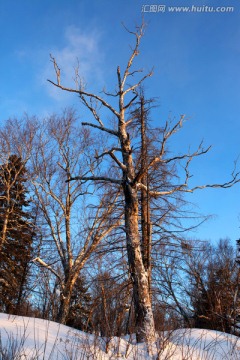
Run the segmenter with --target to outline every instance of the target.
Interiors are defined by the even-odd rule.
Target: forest
[[[69,87],[62,83],[60,65],[52,54],[50,59],[53,66],[53,80],[49,80],[53,87],[78,97],[80,110],[70,108],[42,118],[25,115],[21,118],[10,118],[0,129],[0,312],[10,314],[46,319],[104,337],[136,334],[137,342],[154,342],[156,332],[182,328],[200,328],[216,330],[239,335],[238,323],[240,315],[239,268],[235,246],[229,239],[221,238],[217,244],[188,236],[188,231],[208,220],[193,210],[185,195],[208,188],[219,188],[226,189],[235,185],[240,181],[240,176],[236,169],[224,183],[191,185],[191,164],[202,156],[207,156],[210,149],[202,143],[194,150],[173,154],[169,142],[186,124],[184,114],[178,120],[171,118],[156,127],[151,118],[155,100],[148,97],[144,87],[145,80],[153,75],[135,67],[135,62],[145,27],[141,26],[129,34],[134,40],[125,68],[116,67],[116,88],[110,92],[100,87],[98,95],[87,89],[76,67],[73,86]]]

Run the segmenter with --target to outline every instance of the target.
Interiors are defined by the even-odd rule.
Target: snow
[[[6,314],[0,314],[0,359],[9,359],[13,360],[17,359],[66,360],[95,360],[125,359],[132,360],[157,360],[228,360],[226,359],[236,360],[240,359],[240,339],[235,336],[215,331],[196,329],[180,329],[173,332],[160,334],[157,344],[153,344],[148,350],[145,344],[135,344],[134,339],[124,338],[116,338],[103,339],[97,336],[85,333],[53,322],[40,319],[14,316],[10,316]]]

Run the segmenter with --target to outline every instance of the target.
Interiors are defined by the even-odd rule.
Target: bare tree
[[[66,323],[73,289],[83,267],[102,239],[108,235],[119,223],[121,217],[115,218],[111,217],[118,194],[105,191],[99,202],[94,188],[79,182],[73,183],[69,181],[71,172],[84,173],[91,151],[90,145],[93,141],[88,130],[75,126],[76,119],[72,111],[66,111],[63,115],[50,117],[39,129],[35,146],[35,152],[31,157],[33,176],[32,184],[36,202],[40,211],[39,226],[44,230],[42,252],[33,260],[37,265],[49,270],[54,276],[57,281],[57,289],[60,294],[60,306],[56,320],[62,323]],[[96,210],[87,207],[87,194],[90,203],[97,205]],[[94,164],[89,164],[93,171]]]
[[[191,305],[190,286],[186,271],[186,259],[192,251],[192,243],[191,245],[187,242],[182,241],[182,246],[170,241],[161,244],[157,249],[157,253],[154,258],[154,273],[155,295],[157,299],[158,307],[164,309],[167,315],[171,314],[171,318],[179,318],[178,326],[184,325],[190,327],[192,324],[193,310]],[[199,251],[195,248],[196,253]]]
[[[131,300],[131,284],[121,275],[116,272],[114,277],[112,268],[111,271],[103,270],[103,273],[99,272],[94,278],[92,284],[92,291],[93,295],[92,298],[93,302],[92,307],[92,322],[93,328],[101,334],[101,336],[108,337],[125,335],[128,330],[127,325]]]
[[[160,308],[165,307],[168,314],[172,312],[179,315],[179,318],[184,326],[206,328],[227,332],[238,331],[238,326],[237,322],[239,306],[239,299],[237,299],[239,270],[235,260],[236,255],[229,239],[220,239],[217,245],[212,245],[210,242],[197,240],[189,242],[182,242],[182,251],[176,248],[168,249],[164,249],[159,256],[161,262],[156,270],[158,273],[158,280],[160,284],[158,296]]]
[[[94,174],[90,171],[84,174],[77,174],[72,172],[68,179],[70,183],[76,180],[81,182],[88,181],[121,186],[123,192],[125,219],[125,230],[129,269],[133,285],[133,292],[137,331],[137,340],[151,342],[155,337],[155,332],[148,274],[144,265],[139,226],[139,192],[144,189],[152,198],[159,197],[164,199],[178,193],[185,193],[209,187],[217,188],[218,187],[227,188],[239,181],[238,173],[234,173],[230,181],[223,184],[201,185],[192,187],[188,184],[191,177],[189,166],[194,158],[206,154],[211,147],[205,149],[201,143],[195,151],[169,157],[166,150],[168,140],[181,129],[184,121],[184,115],[174,124],[168,122],[163,126],[160,146],[157,152],[140,167],[136,163],[136,156],[134,146],[134,141],[128,129],[133,121],[130,111],[140,95],[140,88],[145,79],[152,76],[151,72],[136,80],[132,86],[129,80],[139,76],[140,70],[133,70],[134,59],[138,56],[140,42],[143,35],[144,26],[140,26],[135,32],[130,32],[135,38],[135,45],[132,50],[126,66],[122,72],[118,65],[117,70],[117,90],[113,93],[109,93],[104,90],[102,95],[95,94],[86,90],[79,78],[78,71],[76,73],[75,89],[61,84],[61,72],[54,57],[50,57],[53,62],[57,78],[56,82],[48,80],[55,86],[62,90],[75,93],[79,96],[82,104],[89,109],[96,123],[82,121],[82,125],[90,127],[112,136],[114,142],[101,153],[96,155],[96,159],[102,161],[99,172]],[[158,167],[174,164],[178,164],[182,162],[184,175],[182,180],[178,179],[176,183],[161,184],[157,187],[147,187],[144,179],[147,173],[158,165]],[[112,159],[119,170],[111,176],[104,173],[103,159]],[[101,113],[101,109],[109,110],[116,121],[116,127],[106,126]],[[116,108],[106,98],[119,100]]]
[[[188,258],[187,264],[188,278],[191,282],[191,304],[193,308],[194,318],[194,326],[208,328],[226,332],[232,332],[236,314],[236,310],[239,306],[239,299],[235,303],[235,296],[238,286],[238,280],[239,270],[235,260],[236,255],[229,239],[220,239],[217,245],[205,244],[202,248],[202,257],[193,252]]]

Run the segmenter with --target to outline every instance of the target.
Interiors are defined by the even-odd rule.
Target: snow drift
[[[145,359],[158,360],[236,360],[240,359],[240,341],[238,337],[228,334],[215,331],[196,329],[181,329],[168,333],[160,334],[158,341],[148,349],[145,344],[136,344],[133,339],[125,337],[121,339],[116,337],[108,338],[101,338],[97,336],[85,333],[53,322],[40,319],[14,316],[10,316],[6,314],[0,314],[0,360],[38,359],[45,360],[92,360],[96,359],[103,360],[118,359],[141,360]]]

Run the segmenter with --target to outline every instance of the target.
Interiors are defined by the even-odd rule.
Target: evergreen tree
[[[70,307],[68,316],[66,324],[80,330],[85,331],[91,330],[90,314],[91,310],[91,296],[88,291],[84,277],[79,275],[72,292],[70,303]]]
[[[27,197],[28,192],[26,188],[27,175],[27,171],[21,158],[16,155],[11,155],[6,163],[1,166],[0,171],[0,310],[9,313],[19,313],[24,297],[24,293],[29,272],[29,262],[32,250],[32,244],[34,233],[30,215],[28,210],[30,205],[29,201]]]

